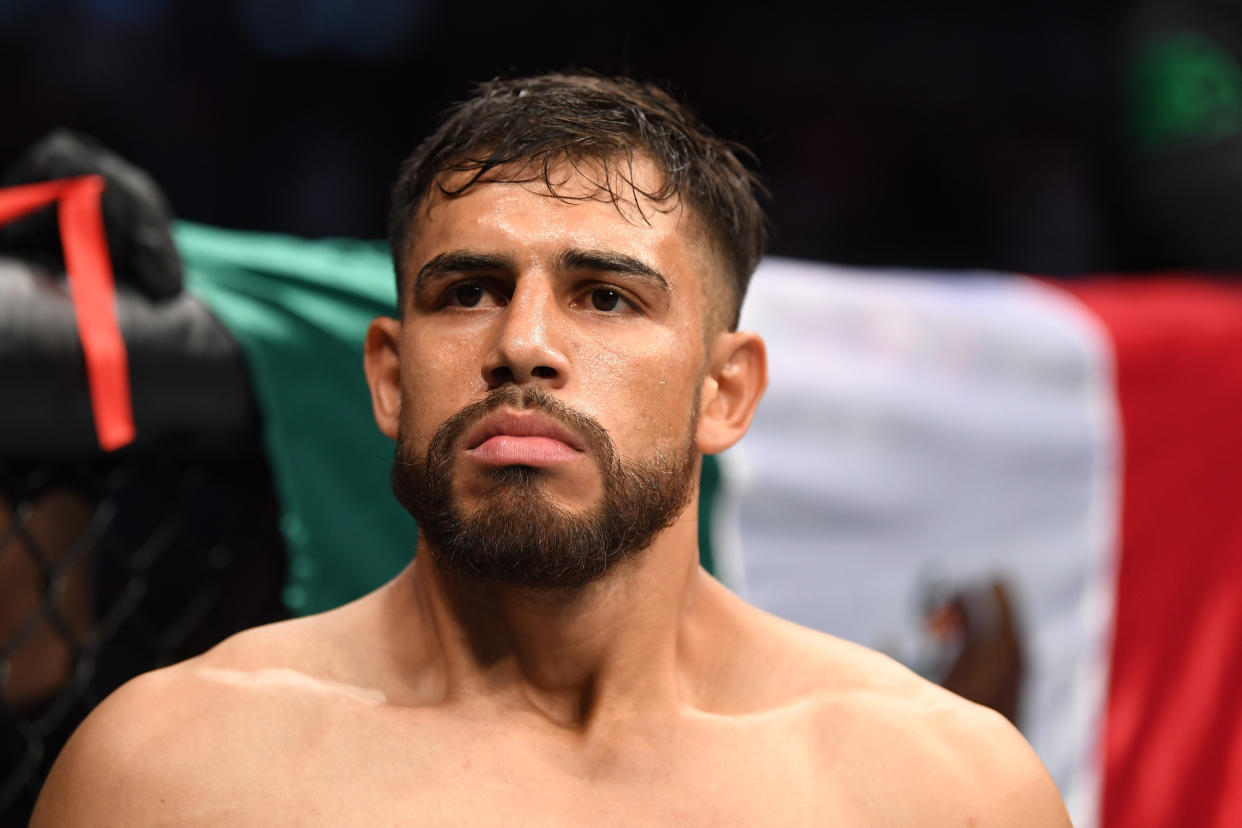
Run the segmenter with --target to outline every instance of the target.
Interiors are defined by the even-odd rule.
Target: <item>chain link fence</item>
[[[256,445],[234,456],[185,462],[155,451],[110,462],[13,462],[0,458],[0,825],[25,825],[50,766],[75,727],[107,694],[136,674],[196,655],[233,632],[286,615],[279,597],[285,578],[285,551],[278,527],[278,506],[264,457]]]

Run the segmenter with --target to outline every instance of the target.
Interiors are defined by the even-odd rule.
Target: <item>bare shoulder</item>
[[[43,788],[30,825],[35,826],[119,825],[153,824],[167,818],[163,808],[176,807],[176,793],[169,790],[170,771],[195,755],[194,726],[204,721],[201,709],[206,701],[204,687],[181,665],[136,677],[109,696],[83,722],[60,753]],[[178,721],[189,726],[180,729]]]
[[[816,754],[822,758],[832,779],[843,780],[878,824],[968,825],[1069,826],[1069,819],[1057,788],[1036,754],[1015,727],[1001,715],[934,685],[885,655],[834,637],[781,622],[772,632],[786,643],[787,654],[799,665],[798,693],[812,722]]]
[[[383,702],[377,692],[332,679],[332,664],[314,644],[316,636],[334,625],[310,617],[259,628],[236,635],[202,656],[136,677],[114,692],[87,717],[65,746],[45,783],[31,824],[35,826],[132,825],[228,821],[226,807],[268,774],[271,759],[290,740],[306,738],[306,728],[323,719],[323,710],[341,702],[366,705]]]

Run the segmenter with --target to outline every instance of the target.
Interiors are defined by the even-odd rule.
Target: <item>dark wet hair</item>
[[[583,162],[588,162],[592,179],[617,207],[624,201],[644,211],[639,195],[661,205],[683,200],[715,246],[728,269],[725,323],[733,329],[751,276],[763,252],[766,239],[765,218],[757,196],[767,194],[754,171],[740,160],[754,158],[742,145],[716,137],[692,112],[658,87],[629,79],[586,75],[551,74],[520,79],[495,79],[476,86],[473,96],[448,108],[438,129],[423,142],[403,164],[393,190],[389,218],[389,240],[397,276],[399,296],[404,296],[403,268],[416,213],[434,186],[446,198],[458,197],[479,181],[544,182],[552,196],[569,199],[594,197],[558,194],[553,178],[554,169],[567,162],[585,173]],[[646,156],[660,168],[665,178],[657,190],[643,190],[632,180],[635,155]],[[447,188],[442,177],[445,173],[466,173],[463,183]]]

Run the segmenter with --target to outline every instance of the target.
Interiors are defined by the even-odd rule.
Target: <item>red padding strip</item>
[[[127,354],[116,314],[115,285],[104,231],[100,200],[106,182],[99,175],[88,176],[0,189],[0,224],[15,220],[53,202],[59,202],[59,224],[75,317],[85,359],[88,384],[99,445],[106,451],[112,451],[133,441],[136,434],[132,411]]]

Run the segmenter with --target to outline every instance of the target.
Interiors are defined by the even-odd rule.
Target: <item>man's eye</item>
[[[475,307],[483,297],[483,288],[479,285],[475,284],[466,283],[454,287],[451,292],[451,297],[459,306],[466,307]]]
[[[601,311],[611,311],[616,309],[618,304],[621,300],[621,296],[615,291],[598,287],[591,292],[591,299],[594,309]]]

